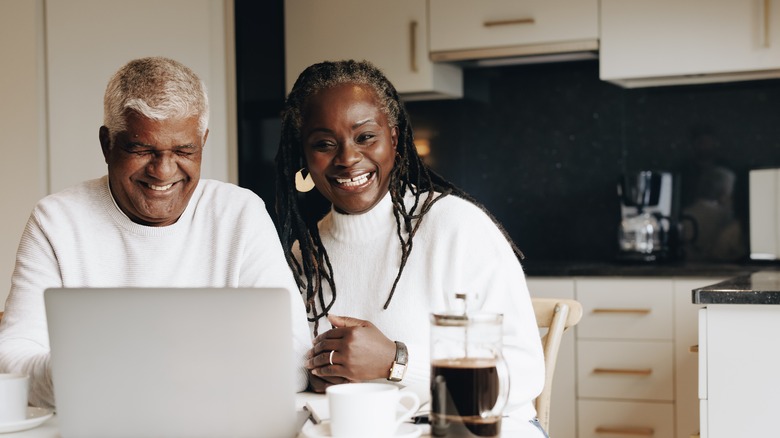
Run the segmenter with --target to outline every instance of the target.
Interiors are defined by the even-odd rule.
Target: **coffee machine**
[[[618,233],[618,260],[625,261],[650,262],[671,260],[675,258],[676,222],[673,218],[675,191],[673,174],[669,172],[646,170],[622,175],[617,186],[621,217]]]

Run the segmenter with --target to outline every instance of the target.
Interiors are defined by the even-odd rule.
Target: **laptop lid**
[[[46,290],[44,294],[50,340],[52,374],[60,432],[63,437],[212,437],[216,436],[293,437],[297,434],[290,298],[285,289],[187,288],[60,288]]]

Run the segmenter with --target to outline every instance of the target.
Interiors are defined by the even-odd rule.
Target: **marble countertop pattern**
[[[631,263],[609,262],[556,262],[538,261],[528,258],[521,262],[528,277],[598,276],[656,277],[713,277],[726,278],[747,275],[760,271],[780,271],[780,264],[774,262],[760,263],[756,262],[727,264],[723,263]]]
[[[764,270],[744,275],[740,275],[725,281],[701,288],[692,290],[692,299],[694,304],[780,304],[780,271],[771,270]]]

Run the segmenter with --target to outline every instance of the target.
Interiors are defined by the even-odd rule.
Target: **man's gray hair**
[[[117,71],[108,82],[104,98],[104,124],[111,134],[112,139],[117,134],[126,130],[126,120],[127,110],[133,110],[144,117],[154,120],[164,120],[172,118],[182,118],[199,117],[199,131],[201,135],[207,130],[209,115],[209,104],[205,85],[191,69],[180,63],[171,59],[160,57],[147,57],[131,61]]]

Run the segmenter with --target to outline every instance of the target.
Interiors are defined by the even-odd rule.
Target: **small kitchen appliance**
[[[624,261],[650,262],[668,260],[675,257],[673,249],[676,236],[674,232],[676,224],[672,217],[674,196],[673,175],[669,172],[652,171],[647,170],[622,175],[618,183],[617,188],[620,205],[621,219],[618,232],[618,259]]]

